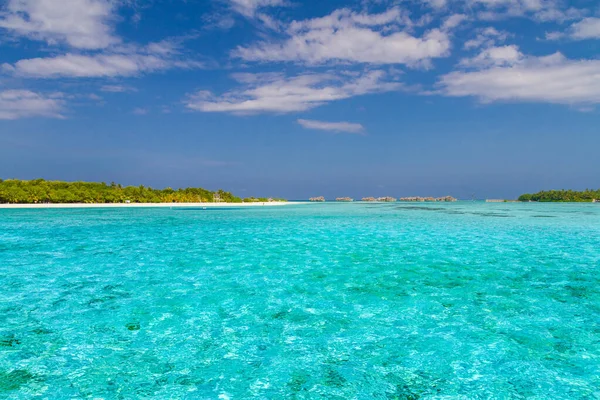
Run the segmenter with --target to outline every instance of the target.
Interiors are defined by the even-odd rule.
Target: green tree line
[[[0,203],[17,203],[22,204],[45,203],[122,203],[126,202],[137,203],[173,203],[211,202],[216,201],[237,203],[242,202],[241,198],[235,196],[229,192],[221,190],[214,192],[201,188],[171,189],[173,188],[158,189],[142,186],[124,186],[114,183],[76,182],[48,181],[41,179],[32,180],[0,179]]]
[[[563,190],[557,190],[543,191],[533,194],[524,194],[519,197],[520,201],[556,202],[591,202],[594,200],[600,200],[600,190],[593,190],[587,189],[583,191]]]

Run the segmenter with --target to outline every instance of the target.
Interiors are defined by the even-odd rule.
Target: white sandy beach
[[[217,208],[240,207],[282,206],[290,204],[298,204],[300,203],[277,202],[258,202],[256,203],[95,203],[91,204],[81,203],[57,204],[0,204],[0,209],[45,209],[50,208],[54,209],[59,208],[147,208],[175,208],[188,207]]]

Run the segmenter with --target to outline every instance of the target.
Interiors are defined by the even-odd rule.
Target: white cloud
[[[329,131],[331,132],[338,133],[364,134],[364,127],[360,124],[356,123],[344,122],[329,122],[313,120],[299,119],[296,122],[305,128],[309,129]]]
[[[174,40],[169,39],[165,39],[158,42],[152,42],[146,45],[145,49],[148,53],[160,55],[165,56],[176,54],[178,54],[181,44]]]
[[[491,47],[495,46],[498,42],[503,42],[509,37],[508,33],[498,30],[492,27],[486,27],[488,28],[479,29],[477,32],[476,37],[465,42],[464,47],[466,49],[472,49],[482,47]]]
[[[5,64],[5,69],[11,70],[18,76],[45,78],[74,77],[81,78],[127,76],[137,75],[138,73],[167,69],[167,63],[161,58],[151,55],[102,54],[94,55],[80,55],[67,53],[69,54],[53,57],[26,59],[18,61],[12,66]]]
[[[535,10],[539,10],[550,5],[554,6],[555,1],[551,0],[467,0],[466,2],[469,6],[482,5],[491,8],[498,8],[509,7],[514,9]]]
[[[536,12],[534,15],[534,18],[540,21],[545,22],[553,21],[561,23],[569,20],[573,20],[582,18],[586,14],[586,10],[571,8],[564,10],[557,8],[547,8]]]
[[[140,107],[133,109],[132,113],[136,115],[144,115],[148,114],[148,110],[144,108],[138,108]]]
[[[228,30],[232,28],[235,24],[235,19],[231,15],[223,13],[215,13],[211,14],[207,14],[202,17],[202,21],[203,29],[206,30],[218,29],[221,30]]]
[[[75,48],[88,49],[102,49],[119,42],[118,38],[113,35],[110,23],[113,18],[114,1],[105,0],[8,0],[6,7],[0,13],[0,27],[18,35],[24,36],[36,40],[42,40],[51,44],[65,43]]]
[[[572,25],[571,30],[571,37],[578,39],[600,39],[600,18],[586,18]]]
[[[262,8],[269,7],[281,6],[285,5],[285,0],[229,0],[233,9],[237,12],[247,17],[251,18],[256,15],[258,10]]]
[[[453,29],[457,27],[463,22],[469,19],[465,14],[453,14],[446,18],[446,19],[443,24],[443,28],[447,30]]]
[[[39,117],[62,118],[61,112],[63,108],[63,102],[60,94],[44,95],[27,90],[6,90],[0,92],[0,120],[11,120],[30,117]]]
[[[547,40],[573,39],[571,40],[600,39],[600,18],[588,17],[590,18],[585,18],[578,22],[573,24],[565,31],[556,31],[548,32],[544,35]]]
[[[133,87],[120,85],[104,85],[99,89],[104,92],[114,93],[135,92],[137,91],[137,89]]]
[[[550,41],[557,40],[561,39],[565,37],[565,33],[563,32],[553,31],[555,32],[546,32],[545,35],[545,39]]]
[[[580,10],[572,7],[568,8],[563,7],[565,2],[558,0],[466,0],[465,3],[468,9],[480,10],[478,14],[479,19],[486,20],[496,20],[513,17],[529,17],[539,21],[547,22],[550,21],[562,22],[568,20],[579,18],[584,15],[585,10]]]
[[[187,107],[194,110],[206,112],[228,112],[240,114],[275,113],[286,113],[298,111],[303,111],[335,101],[365,94],[395,90],[401,87],[400,83],[389,80],[387,74],[383,71],[377,70],[360,73],[349,73],[339,72],[335,75],[329,74],[306,74],[293,77],[287,77],[277,74],[241,74],[232,76],[241,83],[243,87],[218,96],[206,91],[201,91],[191,95],[187,101]]]
[[[6,63],[1,66],[4,71],[20,77],[45,78],[98,78],[128,76],[135,76],[145,73],[177,68],[195,68],[202,67],[202,63],[185,59],[180,51],[184,37],[152,42],[144,46],[123,42],[113,34],[111,22],[115,19],[115,6],[126,0],[7,0],[7,5],[0,13],[0,28],[4,28],[15,34],[20,35],[36,40],[42,40],[54,45],[65,44],[73,48],[64,54],[19,60],[13,64]]]
[[[63,77],[82,78],[95,78],[129,76],[136,76],[143,73],[159,71],[175,68],[198,68],[204,66],[198,62],[182,60],[174,56],[174,52],[170,50],[165,52],[163,48],[159,51],[150,44],[144,48],[137,50],[133,47],[123,48],[123,52],[117,53],[100,53],[92,55],[75,54],[71,53],[52,57],[25,59],[18,61],[14,64],[3,64],[3,69],[18,76],[41,78],[59,78]]]
[[[375,27],[396,23],[407,25],[411,23],[407,13],[403,12],[399,7],[393,7],[383,12],[376,14],[358,13],[346,8],[336,10],[329,15],[322,17],[315,18],[302,21],[294,21],[290,26],[290,31],[297,32],[315,29],[338,28],[342,28],[354,25]]]
[[[425,0],[425,2],[429,4],[432,8],[440,10],[440,9],[444,9],[447,5],[448,1],[446,0]]]
[[[252,19],[261,23],[263,27],[274,30],[280,30],[281,25],[279,21],[270,16],[264,12],[259,11],[269,7],[279,7],[288,5],[287,1],[281,0],[228,0],[233,10],[247,18]]]
[[[460,64],[466,67],[481,67],[504,66],[508,66],[513,65],[523,60],[524,58],[523,54],[519,51],[518,47],[514,45],[509,46],[493,47],[484,50],[479,54],[473,58],[463,59]]]
[[[380,64],[405,64],[413,66],[427,64],[431,59],[448,55],[450,44],[448,34],[439,29],[433,29],[427,32],[421,37],[415,37],[408,33],[399,30],[402,25],[411,25],[410,18],[398,8],[393,8],[379,14],[357,13],[347,9],[337,10],[325,17],[292,22],[286,31],[289,38],[281,43],[263,42],[251,47],[238,47],[233,55],[247,61],[293,61],[317,64],[333,61]]]
[[[575,105],[596,104],[600,103],[600,60],[568,60],[560,52],[549,56],[541,57],[525,56],[521,54],[518,61],[506,62],[499,66],[492,63],[480,70],[474,71],[455,71],[441,77],[438,83],[441,93],[446,95],[459,97],[468,96],[478,97],[482,102],[505,101],[519,101],[542,102]]]

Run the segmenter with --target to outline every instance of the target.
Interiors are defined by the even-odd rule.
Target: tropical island
[[[550,202],[598,202],[600,199],[600,189],[594,190],[587,189],[583,191],[563,190],[542,191],[532,194],[523,194],[518,199],[519,201]]]
[[[0,203],[19,204],[73,204],[77,203],[86,204],[145,203],[153,204],[158,203],[217,203],[270,202],[277,201],[269,198],[253,198],[243,199],[223,190],[211,191],[203,188],[159,189],[143,186],[124,186],[114,183],[48,181],[43,179],[29,180],[8,179],[4,180],[0,179]]]

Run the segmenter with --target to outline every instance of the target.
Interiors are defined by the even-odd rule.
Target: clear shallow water
[[[121,209],[117,210],[0,210],[0,398],[67,398],[276,399],[401,399],[496,398],[581,399],[600,398],[600,206],[591,204],[328,204],[230,210]]]

